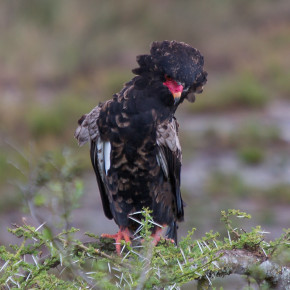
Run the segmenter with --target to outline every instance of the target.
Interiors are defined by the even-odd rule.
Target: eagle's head
[[[201,93],[207,80],[207,72],[203,70],[204,60],[200,52],[186,43],[174,41],[167,41],[157,42],[158,41],[152,43],[150,53],[150,55],[141,55],[137,57],[137,61],[140,66],[139,68],[133,70],[134,73],[139,75],[153,73],[155,77],[159,78],[163,85],[166,86],[173,96],[174,98],[174,103],[177,105],[186,98],[192,103],[195,99],[194,93]]]

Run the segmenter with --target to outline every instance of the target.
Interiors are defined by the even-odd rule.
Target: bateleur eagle
[[[107,218],[114,219],[119,227],[119,232],[114,235],[103,234],[103,236],[114,238],[117,244],[117,252],[120,253],[120,241],[124,239],[127,243],[140,225],[129,216],[140,211],[145,207],[151,209],[153,220],[158,224],[168,227],[166,234],[167,238],[172,239],[177,243],[177,222],[183,220],[184,216],[183,203],[180,190],[180,176],[182,156],[178,135],[178,124],[174,114],[178,106],[186,99],[192,102],[196,99],[194,94],[202,92],[203,86],[206,82],[207,73],[203,70],[204,60],[200,52],[186,43],[173,41],[152,42],[150,54],[136,56],[139,67],[133,70],[135,77],[124,85],[123,89],[109,100],[100,104],[89,113],[80,118],[75,136],[80,146],[90,141],[90,156],[98,184],[104,212]],[[156,244],[160,238],[160,229],[156,224],[151,230]],[[142,217],[137,214],[133,217],[140,220]]]

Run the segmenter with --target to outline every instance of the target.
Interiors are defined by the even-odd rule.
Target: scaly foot
[[[161,240],[162,234],[163,229],[161,228],[160,228],[156,230],[154,234],[150,235],[153,237],[153,241],[152,242],[155,247],[159,242]],[[164,238],[165,240],[173,243],[174,245],[174,240],[172,239]]]
[[[121,242],[123,239],[126,243],[127,242],[131,243],[130,236],[131,236],[130,232],[128,228],[124,228],[122,229],[120,228],[118,232],[118,233],[111,235],[113,234],[102,234],[101,237],[114,239],[116,243],[116,251],[119,256],[120,256],[121,252]]]

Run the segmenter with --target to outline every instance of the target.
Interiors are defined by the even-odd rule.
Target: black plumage
[[[186,98],[190,101],[194,101],[194,93],[200,93],[205,82],[207,74],[203,69],[203,57],[198,50],[184,43],[173,41],[165,41],[161,42],[153,42],[149,55],[143,55],[136,57],[139,67],[133,70],[136,75],[133,79],[124,85],[123,89],[110,100],[94,108],[91,112],[80,119],[75,135],[80,145],[90,141],[90,155],[98,183],[103,205],[104,212],[107,218],[114,219],[120,228],[120,235],[113,237],[126,240],[138,228],[139,224],[129,218],[130,214],[140,211],[143,207],[147,207],[153,211],[152,216],[156,223],[168,226],[167,237],[177,242],[176,222],[183,220],[184,214],[180,189],[181,149],[178,137],[178,124],[174,116],[177,107]],[[152,229],[153,234],[157,234],[158,226]]]

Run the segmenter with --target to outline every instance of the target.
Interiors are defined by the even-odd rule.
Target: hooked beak
[[[178,91],[180,92],[176,92],[172,93],[172,94],[174,98],[174,105],[178,104],[181,96],[182,92]]]
[[[176,81],[172,79],[167,77],[165,83],[164,81],[163,85],[167,86],[174,98],[174,105],[177,105],[179,102],[183,89],[183,85],[181,83],[177,82]]]

